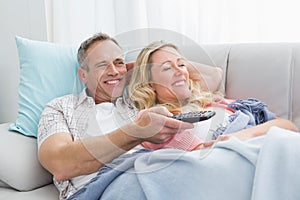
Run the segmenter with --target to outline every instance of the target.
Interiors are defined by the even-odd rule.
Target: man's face
[[[127,71],[126,66],[124,62],[122,51],[119,46],[109,39],[104,41],[96,42],[87,50],[87,57],[85,62],[88,66],[88,70],[83,70],[83,74],[81,75],[81,79],[86,85],[90,96],[94,97],[96,104],[103,102],[110,102],[114,99],[122,95],[123,90],[125,85],[125,76],[124,76]]]

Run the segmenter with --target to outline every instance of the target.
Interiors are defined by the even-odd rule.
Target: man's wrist
[[[127,125],[126,125],[121,128],[122,132],[127,139],[129,143],[135,144],[136,145],[137,145],[144,141],[143,140],[140,135],[141,131],[140,132],[138,127],[135,123],[131,123]]]

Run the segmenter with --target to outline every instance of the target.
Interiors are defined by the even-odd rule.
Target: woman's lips
[[[186,81],[184,80],[180,80],[175,82],[171,85],[176,86],[182,86],[186,85]]]

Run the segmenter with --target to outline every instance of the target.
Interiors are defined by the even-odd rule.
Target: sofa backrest
[[[290,119],[292,121],[300,128],[300,93],[297,88],[300,84],[300,43],[256,43],[254,44],[239,44],[217,45],[206,45],[205,48],[213,61],[218,66],[222,67],[224,71],[223,85],[226,97],[226,98],[239,99],[245,99],[251,97],[257,98],[264,102],[268,105],[268,108],[282,118]]]

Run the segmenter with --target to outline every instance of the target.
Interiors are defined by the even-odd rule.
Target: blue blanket
[[[158,199],[199,200],[281,200],[285,199],[292,200],[300,200],[300,189],[300,134],[275,127],[272,127],[266,136],[260,137],[243,142],[234,137],[227,141],[217,143],[211,150],[201,150],[190,152],[172,149],[165,149],[154,151],[147,151],[130,155],[131,159],[121,157],[115,161],[115,168],[110,170],[100,170],[98,178],[92,181],[82,192],[78,191],[79,195],[74,195],[72,199],[127,199],[147,199],[156,200]],[[121,165],[126,167],[117,169]]]

